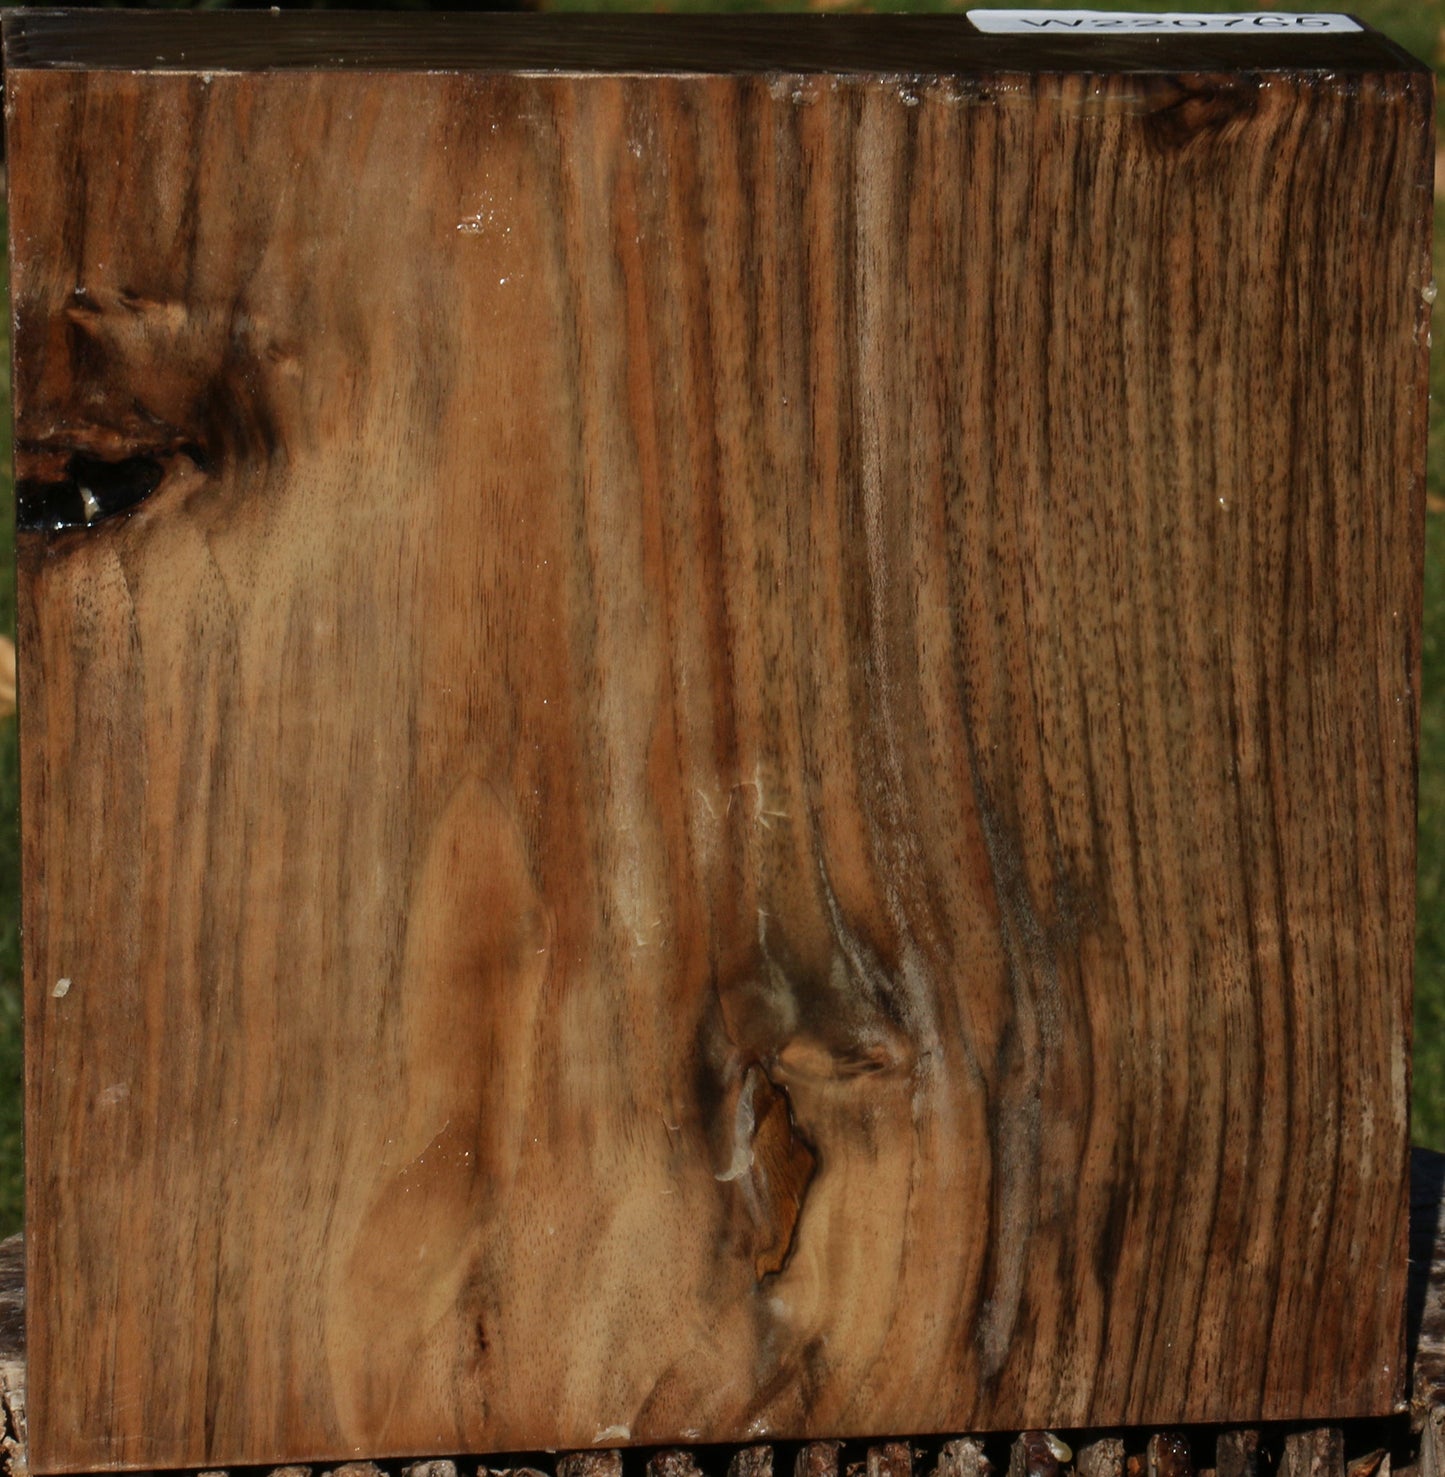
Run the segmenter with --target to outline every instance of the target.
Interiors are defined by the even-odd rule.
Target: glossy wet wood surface
[[[314,71],[197,75],[18,68],[7,78],[16,326],[27,1016],[31,1455],[38,1471],[684,1441],[1344,1415],[1385,1410],[1400,1390],[1429,195],[1429,78],[1421,73],[1007,77],[991,88],[878,76],[575,77]]]

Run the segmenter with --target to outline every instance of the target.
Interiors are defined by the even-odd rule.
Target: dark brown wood
[[[1036,1430],[1028,1430],[1021,1433],[1011,1445],[1008,1477],[1059,1477],[1062,1464],[1069,1456],[1068,1450],[1053,1433]]]
[[[942,1444],[935,1470],[935,1477],[990,1477],[994,1470],[993,1465],[985,1453],[983,1443],[975,1438],[959,1438]],[[1122,1477],[1121,1473],[1112,1474],[1099,1471],[1082,1472],[1082,1477]]]
[[[692,73],[842,72],[991,79],[1002,72],[1209,73],[1239,69],[1295,73],[1304,67],[1345,74],[1425,70],[1382,33],[1253,35],[1246,39],[1224,35],[1018,37],[980,34],[964,16],[694,15],[667,16],[569,15],[348,14],[280,11],[265,13],[90,12],[37,9],[11,12],[6,19],[7,58],[11,66],[199,72],[258,68],[424,70]]]
[[[770,1445],[755,1445],[741,1448],[730,1457],[727,1469],[727,1477],[773,1477],[774,1470],[773,1449]]]
[[[1338,1427],[1319,1427],[1293,1433],[1286,1437],[1283,1458],[1279,1467],[1279,1477],[1344,1477],[1343,1437]]]
[[[623,1468],[621,1452],[615,1448],[610,1450],[569,1453],[559,1459],[557,1467],[557,1477],[622,1477]]]
[[[1076,1469],[1080,1477],[1124,1477],[1125,1445],[1121,1437],[1103,1437],[1096,1440],[1085,1441],[1078,1447]]]
[[[795,1460],[794,1477],[838,1477],[841,1443],[830,1441],[819,1441],[805,1444],[799,1450]]]
[[[671,1449],[661,1451],[649,1458],[646,1465],[647,1477],[702,1477],[700,1469],[691,1453],[685,1450]]]
[[[1151,1436],[1147,1449],[1147,1467],[1148,1477],[1194,1477],[1194,1465],[1189,1440],[1180,1432],[1158,1432]]]
[[[866,1477],[913,1477],[915,1454],[909,1442],[891,1442],[869,1446],[866,1463]]]
[[[1217,1477],[1258,1477],[1260,1436],[1258,1430],[1246,1428],[1222,1432],[1217,1436],[1215,1448],[1215,1464]]]
[[[1445,1407],[1431,1406],[1425,1412],[1419,1424],[1419,1444],[1417,1469],[1418,1477],[1445,1477]]]
[[[1429,267],[1430,78],[1360,39],[1360,67],[1192,72],[1101,70],[905,75],[886,70],[562,75],[545,47],[535,69],[369,70],[92,70],[18,20],[6,73],[19,493],[33,1459],[39,1471],[842,1436],[1381,1414],[1400,1397],[1420,546]]]

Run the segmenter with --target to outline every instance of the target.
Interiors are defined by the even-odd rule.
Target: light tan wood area
[[[7,75],[16,324],[28,1065],[31,1458],[37,1471],[708,1440],[1297,1417],[1384,1411],[1400,1391],[1429,196],[1429,77],[1397,73],[927,76],[24,70]]]

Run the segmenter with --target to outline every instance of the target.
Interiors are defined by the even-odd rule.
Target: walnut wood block
[[[186,17],[168,46],[159,19],[6,18],[19,479],[32,1461],[38,1471],[967,1430],[1338,1416],[1388,1410],[1402,1392],[1406,1116],[1430,191],[1430,77],[1377,37],[990,49],[961,18],[884,29],[797,20],[708,52],[708,32],[629,21],[580,69],[552,26],[479,18],[433,23],[388,67],[357,20]]]

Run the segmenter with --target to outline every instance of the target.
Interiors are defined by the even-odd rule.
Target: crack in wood
[[[787,1088],[774,1082],[760,1065],[754,1064],[745,1075],[742,1100],[748,1104],[751,1125],[745,1168],[737,1177],[759,1236],[753,1260],[758,1282],[783,1271],[793,1254],[804,1201],[818,1166],[818,1154],[796,1125]]]
[[[157,490],[165,476],[165,466],[156,456],[141,453],[112,462],[75,451],[65,464],[65,476],[53,480],[23,476],[17,483],[17,528],[29,531],[59,531],[75,528],[86,528],[129,511]]]

